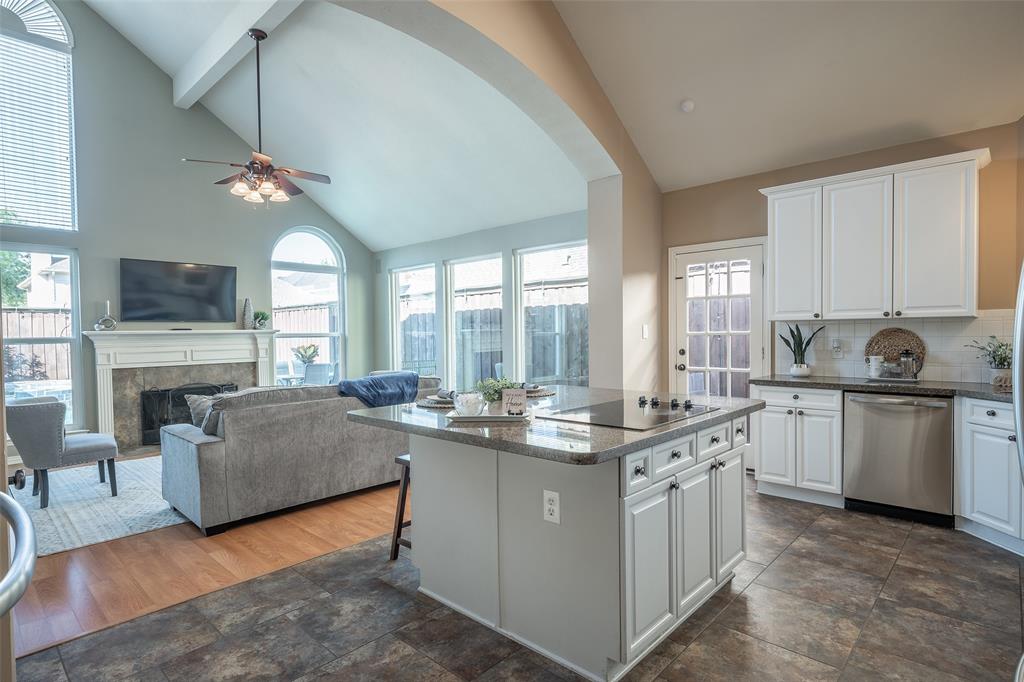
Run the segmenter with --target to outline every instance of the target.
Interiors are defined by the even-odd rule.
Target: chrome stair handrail
[[[7,520],[13,530],[15,544],[13,557],[9,569],[0,583],[0,616],[7,614],[21,598],[27,589],[34,572],[36,557],[36,539],[33,525],[27,511],[8,494],[0,492],[0,516]]]

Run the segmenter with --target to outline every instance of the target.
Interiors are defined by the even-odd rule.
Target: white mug
[[[868,364],[868,378],[877,378],[881,377],[882,369],[882,363],[885,357],[878,355],[868,356],[866,360]]]

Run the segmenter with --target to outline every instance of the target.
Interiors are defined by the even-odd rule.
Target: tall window
[[[536,250],[523,251],[518,254],[520,291],[520,355],[525,381],[549,384],[589,385],[589,354],[588,269],[587,246],[583,243]]]
[[[449,314],[450,344],[449,383],[460,390],[472,389],[481,379],[498,378],[512,373],[504,369],[502,353],[502,260],[499,256],[484,259],[448,263],[448,272],[450,297]]]
[[[0,250],[0,289],[2,293],[2,322],[4,341],[2,358],[5,401],[48,396],[55,397],[67,406],[66,424],[81,425],[83,420],[78,405],[78,390],[75,385],[79,361],[78,312],[76,308],[77,296],[77,260],[74,252],[42,247],[8,245],[8,249]]]
[[[70,47],[72,42],[62,19],[47,0],[0,0],[0,224],[71,230],[76,230],[72,80]]]
[[[422,375],[437,374],[436,315],[436,300],[435,269],[434,264],[422,267],[399,270],[392,273],[394,361],[393,366],[398,369],[414,371]]]
[[[272,268],[273,327],[279,331],[275,338],[276,372],[277,383],[282,385],[325,384],[335,383],[344,376],[344,266],[343,255],[326,234],[312,228],[303,228],[288,233],[279,240],[273,251]]]

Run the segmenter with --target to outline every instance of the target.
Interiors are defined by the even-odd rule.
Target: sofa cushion
[[[185,395],[185,399],[189,407],[192,424],[197,427],[201,427],[214,401],[214,397],[207,395],[190,395]]]

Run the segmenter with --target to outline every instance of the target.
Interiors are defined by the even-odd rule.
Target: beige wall
[[[490,1],[434,0],[437,5],[476,29],[525,65],[571,107],[611,156],[622,174],[622,239],[608,239],[606,243],[591,243],[591,250],[606,251],[621,249],[622,276],[621,281],[622,385],[628,388],[649,389],[656,386],[660,361],[659,309],[662,297],[662,248],[661,195],[648,169],[553,4],[546,2],[507,0]],[[650,337],[646,340],[641,340],[641,326],[649,324]],[[591,279],[602,277],[602,273],[592,271]],[[595,299],[591,307],[601,305]],[[592,343],[592,366],[595,361]]]
[[[985,147],[991,149],[992,163],[980,172],[979,307],[985,309],[1013,307],[1020,254],[1023,245],[1018,243],[1018,232],[1024,237],[1024,229],[1019,228],[1018,174],[1021,163],[1020,138],[1024,125],[1016,122],[1004,125],[882,149],[820,162],[777,170],[663,194],[664,247],[767,235],[767,199],[757,191],[761,188]]]

